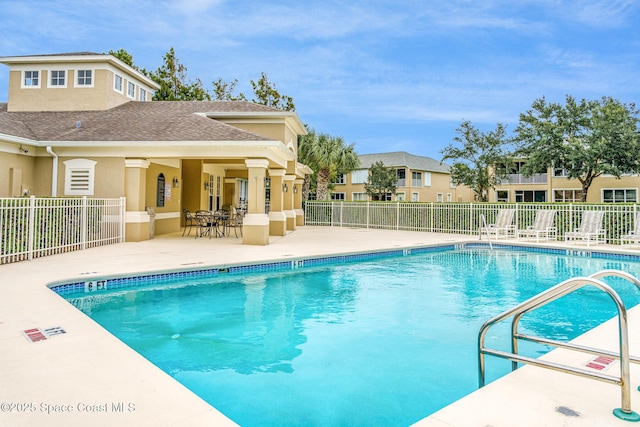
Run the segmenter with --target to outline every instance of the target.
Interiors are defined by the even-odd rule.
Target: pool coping
[[[213,246],[202,239],[188,243],[190,252],[184,253],[188,241],[175,236],[142,245],[125,244],[39,259],[28,263],[0,266],[7,282],[0,289],[0,342],[4,348],[0,355],[0,379],[13,386],[0,389],[0,402],[49,403],[77,405],[85,401],[96,410],[48,414],[41,412],[0,412],[0,424],[21,425],[66,425],[73,424],[112,425],[115,421],[138,425],[234,425],[234,423],[114,337],[49,289],[47,285],[78,277],[89,279],[115,269],[122,276],[153,271],[183,269],[187,265],[193,265],[193,270],[212,265],[232,265],[235,257],[241,254],[250,262],[281,258],[293,259],[291,253],[301,252],[301,259],[311,254],[350,253],[375,250],[406,248],[417,245],[436,246],[440,243],[479,243],[468,236],[403,231],[335,229],[304,227],[264,248],[241,248],[232,241],[212,243],[228,244],[215,257],[222,262],[212,262],[205,253]],[[45,327],[62,326],[69,332],[42,342],[29,343],[20,332],[32,326]],[[108,404],[135,403],[135,412],[117,414]],[[429,425],[451,425],[442,414],[422,421],[438,423]],[[508,242],[510,246],[535,247],[539,245]],[[604,248],[598,248],[597,252],[609,252]],[[488,386],[476,393],[486,393]],[[88,385],[85,378],[93,378]],[[621,252],[611,249],[612,254]],[[101,411],[103,403],[107,410]]]

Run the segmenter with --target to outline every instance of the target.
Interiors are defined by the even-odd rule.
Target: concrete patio
[[[477,237],[417,232],[321,227],[301,227],[294,233],[271,239],[269,246],[247,246],[234,237],[212,239],[164,235],[148,241],[120,244],[0,266],[0,376],[3,386],[0,390],[0,425],[13,426],[47,425],[52,426],[88,425],[97,426],[125,425],[140,426],[188,426],[235,425],[230,420],[132,350],[46,287],[50,283],[98,277],[227,265],[231,264],[459,242],[477,241]],[[620,406],[620,392],[616,387],[599,382],[531,367],[524,367],[423,420],[417,425],[430,427],[455,426],[621,426],[629,424],[612,416],[610,410]],[[578,339],[595,346],[616,348],[616,323],[611,321]],[[630,354],[640,355],[640,306],[630,310]],[[61,327],[67,332],[33,344],[26,340],[22,331],[35,328]],[[580,366],[591,357],[559,350],[544,356]],[[632,401],[634,411],[640,412],[640,366],[632,365]],[[601,246],[590,249],[620,251],[620,247]],[[610,373],[614,373],[618,365],[612,365]],[[571,249],[585,249],[572,244]]]

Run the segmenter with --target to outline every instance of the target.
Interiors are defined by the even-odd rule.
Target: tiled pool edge
[[[521,243],[500,243],[466,242],[465,243],[443,244],[396,249],[329,255],[314,257],[293,258],[285,261],[277,260],[253,263],[225,264],[209,266],[202,268],[193,267],[189,268],[151,273],[130,274],[123,276],[110,276],[94,277],[83,280],[68,281],[64,280],[47,284],[48,288],[63,297],[71,294],[134,288],[154,284],[160,284],[178,278],[190,279],[220,274],[238,274],[250,272],[260,272],[286,270],[322,265],[342,263],[388,257],[405,256],[416,254],[451,250],[480,249],[487,249],[491,246],[495,249],[502,249],[596,258],[607,258],[632,261],[640,261],[640,255],[632,254],[623,254],[612,251],[605,251],[548,247],[544,246],[531,246]]]

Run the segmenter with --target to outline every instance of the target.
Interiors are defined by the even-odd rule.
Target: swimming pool
[[[124,288],[80,294],[66,292],[66,298],[105,328],[242,426],[263,425],[408,425],[432,413],[477,388],[477,330],[486,319],[567,278],[591,273],[605,268],[620,269],[640,277],[640,264],[628,260],[556,255],[541,252],[505,250],[451,250],[447,248],[431,248],[423,254],[418,250],[371,256],[359,263],[338,256],[336,265],[317,262],[271,264],[244,269],[263,271],[234,274],[230,269],[212,270],[205,274],[169,275],[146,281],[119,279],[89,286]],[[605,295],[585,288],[525,317],[522,324],[529,331],[552,338],[572,338],[617,314]],[[640,302],[640,292],[621,279],[606,279],[620,293],[628,308]],[[509,371],[510,362],[488,359],[487,377],[489,381]],[[508,346],[506,333],[488,337],[499,346]],[[547,350],[530,344],[523,353],[536,356]]]

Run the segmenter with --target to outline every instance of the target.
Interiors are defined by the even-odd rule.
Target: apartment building
[[[467,187],[453,185],[450,180],[449,166],[429,157],[415,155],[404,152],[390,152],[386,153],[366,154],[360,156],[360,167],[351,173],[343,174],[338,176],[331,196],[332,200],[355,201],[365,201],[369,200],[364,187],[369,175],[369,168],[378,161],[382,161],[385,166],[395,168],[398,179],[396,195],[388,194],[385,199],[389,201],[434,202],[468,202],[473,200],[473,192]]]

